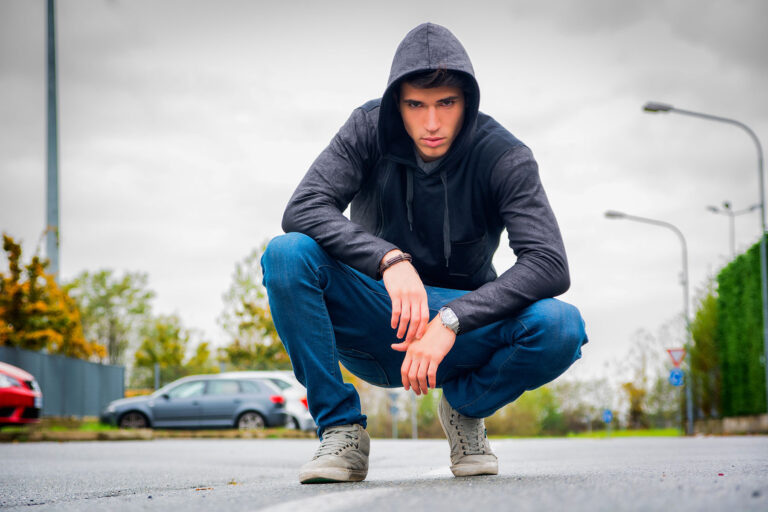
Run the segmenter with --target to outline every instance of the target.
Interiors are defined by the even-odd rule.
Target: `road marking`
[[[364,489],[336,492],[314,496],[286,502],[267,507],[261,510],[261,512],[296,512],[296,510],[310,510],[313,512],[326,512],[336,510],[340,508],[349,508],[361,505],[396,490],[393,488],[378,488],[376,489]]]

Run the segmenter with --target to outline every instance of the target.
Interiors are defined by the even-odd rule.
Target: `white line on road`
[[[298,510],[310,510],[313,512],[326,512],[336,510],[342,507],[347,508],[361,505],[396,490],[393,488],[379,488],[377,489],[363,489],[330,493],[286,502],[267,507],[261,510],[261,512],[295,512]]]

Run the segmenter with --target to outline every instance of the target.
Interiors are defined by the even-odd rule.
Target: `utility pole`
[[[59,245],[60,240],[59,223],[58,151],[57,108],[56,46],[55,31],[55,11],[54,0],[47,0],[47,174],[46,223],[45,233],[46,237],[46,255],[50,262],[49,270],[56,280],[59,280]]]

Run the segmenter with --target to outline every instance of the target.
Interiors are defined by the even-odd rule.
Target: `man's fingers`
[[[398,351],[403,352],[407,351],[409,344],[408,342],[404,341],[403,342],[391,344],[391,348],[394,350]]]
[[[427,372],[428,386],[434,389],[436,386],[436,375],[438,364],[434,361],[430,361],[429,366]]]
[[[411,342],[415,338],[421,338],[418,336],[418,332],[423,331],[422,324],[421,314],[421,310],[420,306],[418,302],[413,302],[411,308],[411,320],[406,337],[406,341]]]
[[[400,318],[401,308],[401,302],[399,298],[392,298],[392,311],[391,326],[393,329],[397,328],[398,323]]]
[[[410,369],[408,371],[408,378],[410,385],[413,389],[417,396],[421,394],[421,390],[418,377],[419,361],[415,361],[410,365]]]
[[[421,321],[418,332],[416,334],[416,339],[421,339],[424,335],[428,326],[429,322],[429,309],[428,304],[425,299],[421,304],[419,313],[420,315]]]
[[[428,365],[426,361],[422,361],[417,372],[417,377],[420,389],[423,394],[428,394],[428,388],[427,375]]]
[[[403,338],[406,332],[411,316],[411,308],[409,302],[405,301],[402,306],[402,310],[400,314],[400,318],[399,327],[397,333],[397,338]]]
[[[408,377],[408,373],[410,369],[411,363],[411,358],[407,353],[401,367],[401,377],[404,389],[409,391],[409,386],[410,382]]]

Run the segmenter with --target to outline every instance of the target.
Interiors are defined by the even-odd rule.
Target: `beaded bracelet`
[[[389,259],[381,264],[378,271],[379,275],[383,276],[384,271],[385,271],[394,265],[403,261],[412,262],[412,256],[409,254],[404,252]]]

